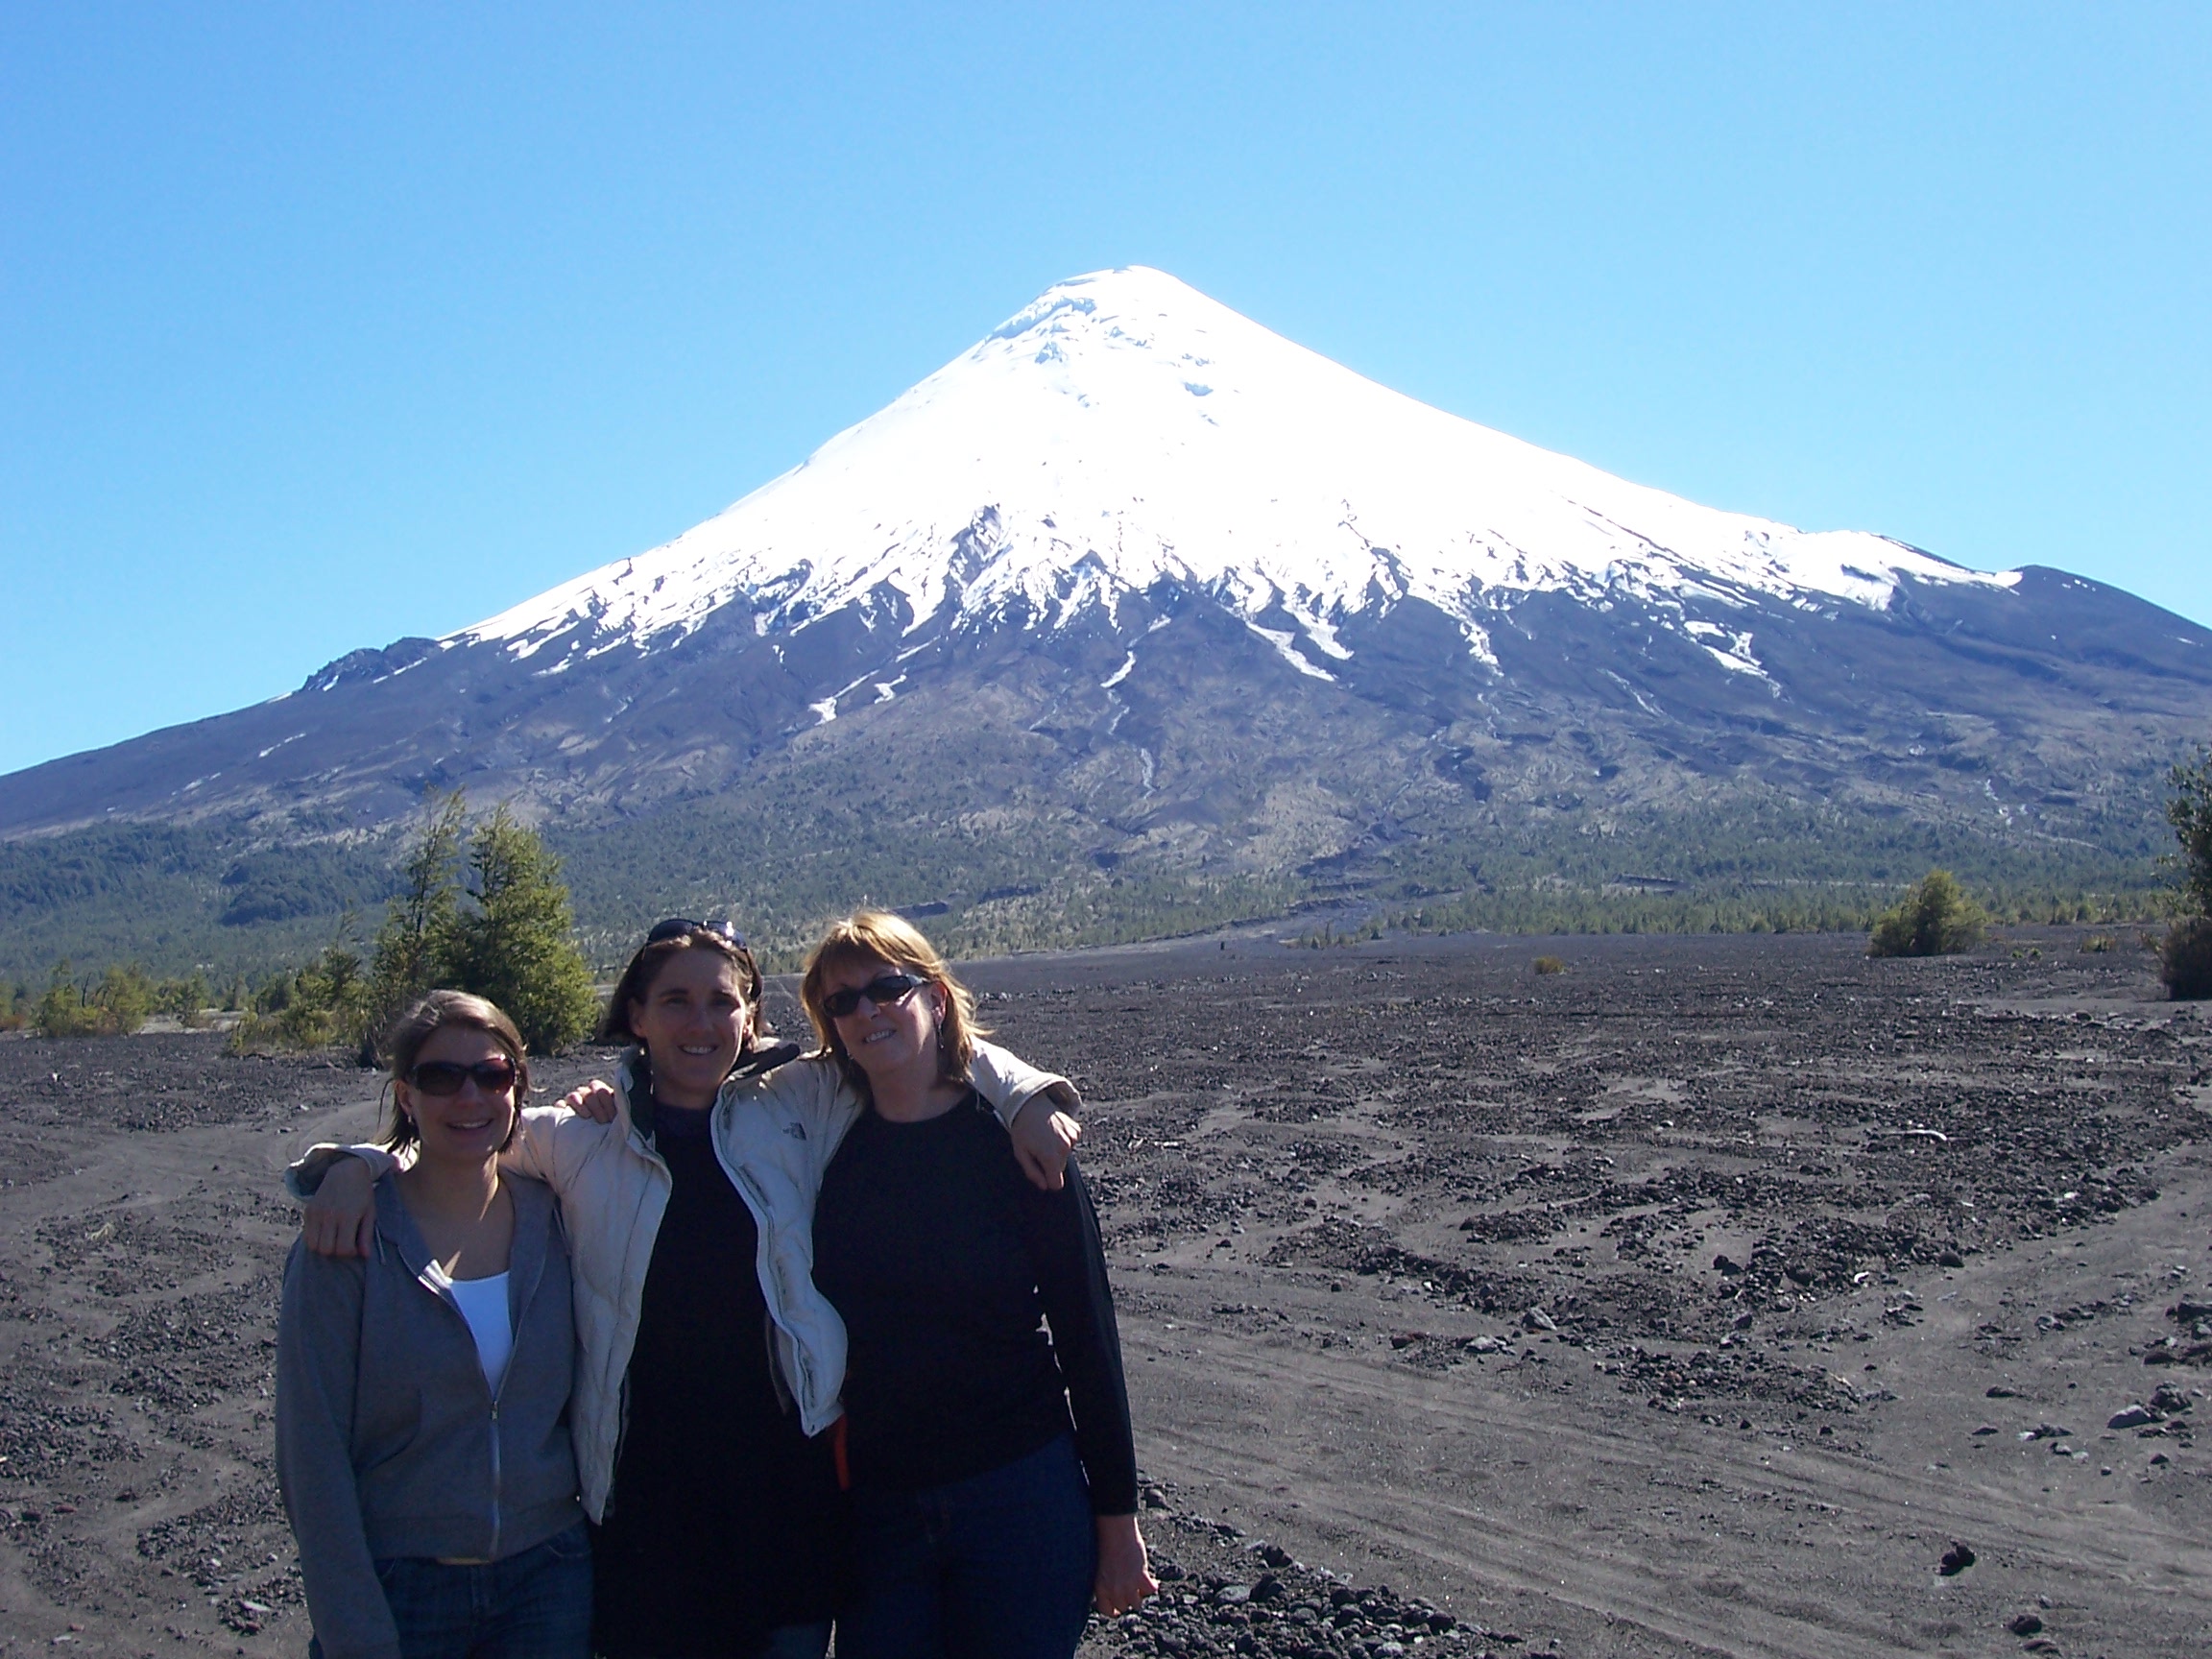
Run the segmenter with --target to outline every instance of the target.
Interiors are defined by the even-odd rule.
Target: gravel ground
[[[2211,1036],[2196,1010],[2162,1004],[2141,951],[2082,952],[2078,930],[2015,932],[1967,959],[1872,963],[1834,937],[1418,941],[1293,950],[1264,936],[974,965],[970,974],[1005,1041],[1076,1077],[1087,1095],[1085,1160],[1108,1230],[1165,1595],[1143,1614],[1093,1628],[1094,1655],[1604,1653],[2176,1652],[2212,1648],[2212,1464],[2193,1448],[2212,1372]],[[209,1036],[0,1046],[0,1651],[298,1653],[306,1641],[291,1551],[270,1480],[268,1393],[276,1277],[293,1224],[275,1176],[304,1140],[361,1134],[374,1118],[374,1080],[318,1061],[228,1059]],[[589,1054],[543,1070],[558,1089],[605,1063]]]

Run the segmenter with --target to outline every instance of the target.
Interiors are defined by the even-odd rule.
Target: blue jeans
[[[402,1659],[589,1659],[592,1578],[588,1532],[581,1521],[553,1538],[515,1555],[485,1565],[451,1565],[425,1558],[404,1557],[377,1560],[374,1565],[397,1631]],[[320,1641],[310,1640],[310,1659],[324,1659]]]
[[[1070,1437],[1064,1435],[1039,1451],[993,1471],[943,1486],[909,1492],[858,1489],[854,1493],[857,1593],[854,1606],[837,1623],[837,1659],[1070,1659],[1084,1632],[1096,1569],[1096,1538],[1086,1481]]]

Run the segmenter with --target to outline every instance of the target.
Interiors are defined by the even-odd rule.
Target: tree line
[[[461,989],[487,997],[510,1013],[533,1052],[549,1053],[572,1046],[591,1030],[598,1009],[591,972],[574,943],[570,903],[556,856],[503,805],[471,828],[463,793],[456,791],[431,802],[423,827],[401,866],[400,884],[366,954],[355,943],[349,912],[335,939],[304,966],[279,973],[247,994],[242,981],[232,987],[225,1007],[239,1014],[229,1039],[234,1051],[344,1046],[373,1064],[376,1037],[410,1001],[435,986]],[[14,988],[3,1018],[52,1037],[130,1034],[159,1014],[188,1025],[204,1022],[211,997],[202,974],[156,982],[136,965],[108,968],[97,979],[83,979],[63,961],[40,998]]]
[[[508,1009],[534,1051],[553,1052],[583,1039],[597,1014],[591,973],[578,948],[560,860],[503,805],[471,829],[462,792],[433,799],[366,957],[348,924],[313,960],[248,988],[235,978],[221,1007],[238,1014],[233,1047],[352,1046],[370,1062],[376,1034],[415,997],[437,985],[475,991]],[[1868,931],[1870,955],[1931,955],[1973,949],[1994,920],[2100,923],[2148,919],[2161,909],[2174,920],[2157,943],[2162,981],[2176,998],[2212,998],[2212,746],[2171,769],[2165,813],[2177,846],[2161,859],[2172,878],[2165,894],[2034,895],[1999,889],[1977,897],[1948,869],[1932,869],[1887,909],[1862,895],[1819,897],[1743,887],[1732,894],[1614,895],[1577,890],[1554,877],[1519,886],[1446,896],[1372,916],[1350,931],[1310,931],[1298,942],[1319,947],[1395,930],[1434,933],[1475,929],[1520,932]],[[1285,913],[1298,902],[1297,883],[1283,878],[1128,879],[1111,875],[1076,884],[1043,882],[1010,900],[961,906],[925,926],[954,954],[1154,937]],[[213,1000],[202,974],[156,980],[133,963],[82,977],[63,960],[43,992],[0,984],[0,1029],[32,1028],[46,1036],[130,1034],[157,1015],[204,1023]]]

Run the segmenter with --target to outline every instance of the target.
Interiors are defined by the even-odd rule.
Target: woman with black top
[[[813,1204],[823,1166],[860,1106],[835,1065],[759,1046],[762,979],[744,942],[727,928],[678,919],[655,926],[615,987],[600,1036],[631,1043],[613,1089],[595,1084],[555,1108],[525,1112],[505,1166],[543,1180],[559,1197],[575,1264],[578,1361],[573,1431],[586,1511],[596,1524],[594,1647],[613,1659],[821,1659],[847,1556],[831,1435],[844,1362],[844,1329],[810,1281]],[[977,1073],[1016,1132],[1011,1137],[985,1118],[1013,1160],[1018,1142],[1039,1180],[1055,1179],[1074,1128],[1049,1109],[1066,1083],[997,1050],[978,1055]],[[310,1249],[347,1255],[373,1217],[365,1184],[390,1163],[376,1147],[318,1147],[296,1169],[295,1190],[312,1191],[304,1234]]]
[[[815,1281],[847,1326],[847,1452],[854,1491],[856,1597],[838,1622],[838,1659],[1066,1659],[1077,1647],[1092,1601],[1108,1617],[1131,1611],[1155,1590],[1136,1519],[1136,1465],[1118,1334],[1094,1211],[1072,1160],[1063,1189],[1044,1193],[1022,1180],[1007,1144],[967,1080],[976,1032],[972,999],[923,935],[896,916],[866,910],[834,926],[810,958],[801,995],[822,1045],[868,1104],[826,1170],[815,1214]]]
[[[669,1172],[666,1205],[654,1231],[625,1382],[626,1413],[609,1498],[597,1534],[596,1649],[616,1659],[745,1654],[767,1629],[770,1659],[817,1659],[826,1649],[843,1552],[841,1503],[828,1436],[810,1438],[780,1394],[765,1334],[772,1328],[758,1269],[760,1227],[717,1157],[709,1112],[733,1067],[754,1072],[792,1057],[793,1050],[754,1046],[761,983],[749,950],[713,928],[648,941],[611,998],[599,1039],[637,1045],[623,1083],[632,1120]]]

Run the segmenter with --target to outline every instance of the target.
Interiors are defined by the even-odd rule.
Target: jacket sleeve
[[[368,1143],[347,1145],[318,1143],[288,1166],[284,1178],[284,1187],[288,1195],[298,1201],[312,1197],[339,1158],[349,1156],[361,1159],[369,1166],[372,1181],[378,1181],[400,1166],[398,1159],[383,1146]]]
[[[296,1241],[285,1269],[278,1325],[276,1400],[276,1464],[279,1492],[298,1545],[302,1581],[314,1631],[329,1659],[399,1659],[398,1635],[369,1551],[350,1453],[367,1264],[359,1260],[318,1257]]]
[[[501,1167],[545,1182],[557,1194],[565,1194],[587,1151],[606,1133],[623,1133],[621,1123],[601,1125],[563,1107],[529,1107],[521,1114],[515,1139],[500,1155]],[[317,1143],[287,1168],[283,1181],[287,1194],[300,1201],[313,1196],[338,1158],[351,1156],[367,1163],[373,1183],[400,1166],[400,1160],[385,1147],[370,1143],[351,1144]]]
[[[1137,1484],[1132,1425],[1116,1317],[1095,1211],[1077,1166],[1071,1158],[1063,1190],[1044,1193],[1021,1180],[1016,1189],[1025,1241],[1037,1272],[1038,1290],[1050,1331],[1054,1355],[1065,1380],[1073,1418],[1076,1449],[1087,1477],[1094,1515],[1125,1516],[1136,1512]]]
[[[818,1185],[822,1172],[860,1109],[835,1061],[807,1055],[751,1077],[733,1077],[724,1085],[717,1107],[735,1102],[740,1110],[757,1108],[767,1112],[807,1149],[805,1159],[812,1183]]]
[[[603,1125],[563,1106],[526,1108],[520,1115],[515,1137],[498,1158],[502,1169],[542,1181],[559,1197],[565,1199],[573,1194],[586,1158],[609,1137],[627,1134],[626,1118]]]
[[[1003,1047],[987,1042],[976,1042],[971,1066],[971,1079],[978,1094],[1008,1128],[1024,1106],[1041,1094],[1047,1094],[1055,1106],[1071,1111],[1080,1106],[1080,1096],[1067,1077],[1032,1067]]]

